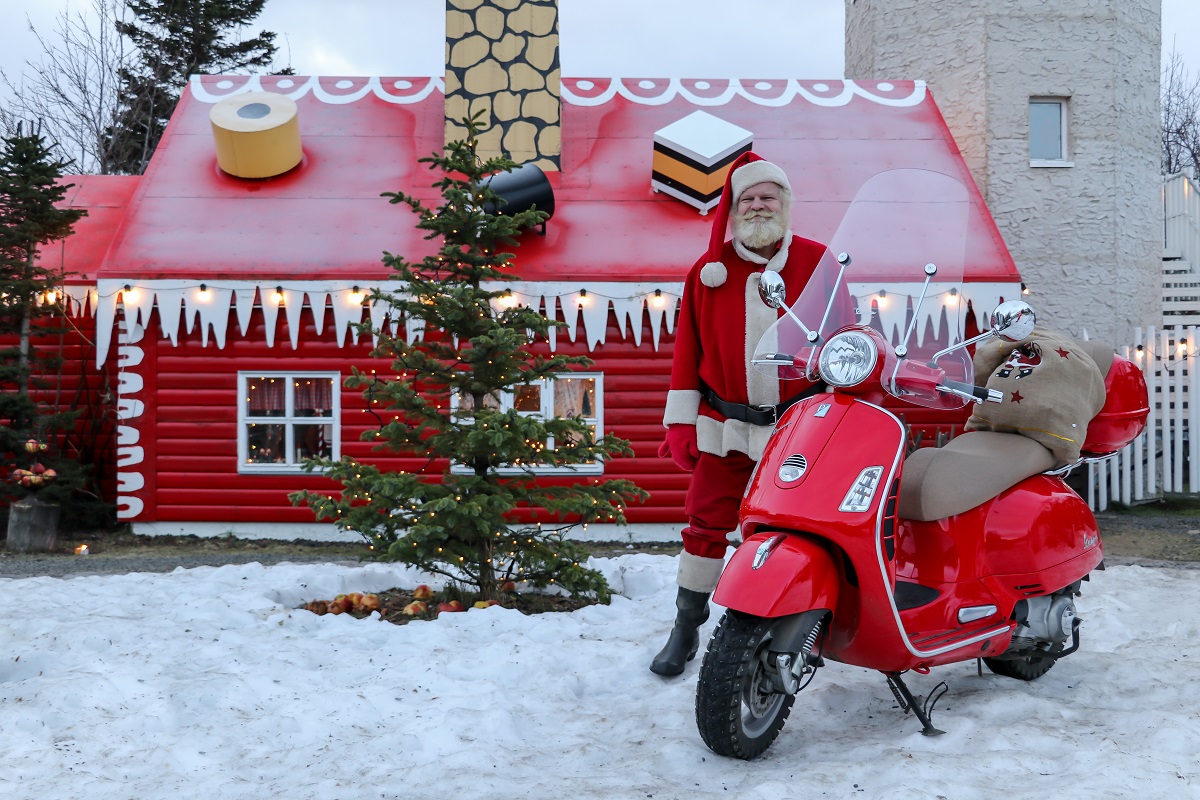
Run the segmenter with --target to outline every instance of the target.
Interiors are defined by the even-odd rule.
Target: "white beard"
[[[787,227],[782,214],[764,214],[760,212],[743,217],[735,216],[732,221],[732,225],[734,237],[746,247],[752,250],[771,245],[781,240],[786,233]]]

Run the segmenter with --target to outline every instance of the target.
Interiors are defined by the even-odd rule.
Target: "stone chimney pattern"
[[[534,163],[544,171],[559,171],[561,148],[560,107],[561,99],[557,0],[446,0],[445,142],[465,139],[467,133],[462,120],[482,110],[482,132],[478,135],[479,155],[484,158],[505,155],[519,164]]]

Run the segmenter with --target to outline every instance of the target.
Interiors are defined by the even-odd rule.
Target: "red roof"
[[[384,249],[415,261],[431,249],[406,207],[390,205],[381,192],[401,190],[437,200],[430,173],[416,160],[442,147],[443,97],[440,78],[331,78],[207,76],[193,80],[132,200],[100,278],[261,280],[279,276],[297,280],[384,279],[390,274],[379,261]],[[527,280],[680,280],[705,247],[713,218],[650,187],[654,132],[700,109],[754,133],[753,150],[785,168],[794,186],[793,231],[822,241],[833,233],[847,203],[866,179],[885,168],[926,168],[950,174],[975,186],[925,84],[912,82],[603,80],[563,79],[561,174],[551,176],[556,210],[544,237],[528,232],[516,250],[519,274]],[[305,161],[286,175],[263,181],[244,181],[218,170],[208,114],[217,99],[249,89],[287,93],[297,101]],[[987,281],[1020,280],[1010,257],[989,218],[981,240],[972,244],[975,262],[968,279]],[[92,223],[101,224],[118,210],[106,180]],[[976,208],[986,217],[985,205],[976,191]]]
[[[65,273],[69,283],[94,283],[100,267],[141,179],[136,176],[116,176],[84,175],[64,177],[61,182],[69,185],[63,203],[66,207],[87,209],[88,214],[75,223],[72,235],[52,245],[41,247],[38,254],[40,266]]]

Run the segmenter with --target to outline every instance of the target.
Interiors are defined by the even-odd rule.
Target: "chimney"
[[[532,163],[544,171],[559,171],[561,148],[560,106],[560,77],[557,0],[446,0],[445,142],[465,139],[467,133],[462,120],[482,110],[479,155],[484,158],[506,155],[519,165]]]

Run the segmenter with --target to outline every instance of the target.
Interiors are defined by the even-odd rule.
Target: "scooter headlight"
[[[850,387],[862,382],[872,373],[878,358],[878,351],[874,340],[864,332],[851,330],[840,333],[831,338],[821,350],[819,361],[819,370],[821,376],[828,385],[839,387]]]

